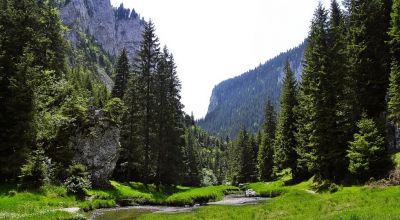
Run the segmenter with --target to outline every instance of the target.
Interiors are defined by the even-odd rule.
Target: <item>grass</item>
[[[325,193],[313,194],[306,191],[311,188],[312,180],[291,186],[284,186],[282,180],[273,182],[248,184],[248,186],[260,194],[267,194],[281,192],[280,196],[271,199],[257,205],[237,206],[226,206],[220,205],[206,206],[189,213],[171,214],[147,214],[140,217],[140,219],[207,219],[236,219],[240,220],[253,219],[324,219],[349,220],[366,219],[393,220],[400,219],[400,187],[389,187],[382,189],[372,188],[357,186],[340,188],[338,192],[334,193]]]
[[[64,187],[47,186],[38,191],[24,191],[20,192],[16,191],[14,187],[6,185],[0,187],[0,219],[36,219],[40,220],[53,219],[59,219],[72,218],[77,216],[77,214],[73,214],[58,210],[61,208],[77,206],[79,202],[73,197],[67,195]]]
[[[179,186],[177,187],[166,187],[158,188],[153,185],[146,185],[133,182],[124,184],[113,181],[111,181],[112,188],[106,190],[100,189],[94,189],[88,190],[88,196],[92,199],[89,201],[81,201],[73,196],[67,195],[66,188],[59,186],[47,186],[37,191],[18,191],[17,187],[9,185],[0,185],[0,219],[45,219],[71,219],[87,215],[86,212],[96,209],[103,208],[115,207],[118,203],[122,205],[148,204],[169,205],[179,206],[190,205],[221,199],[226,192],[232,190],[237,190],[237,187],[227,186],[216,186],[196,188]],[[76,214],[63,211],[59,209],[68,207],[79,207],[82,211]]]

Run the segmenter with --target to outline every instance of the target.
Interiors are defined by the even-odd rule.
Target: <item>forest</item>
[[[400,0],[347,0],[341,4],[333,0],[329,9],[325,9],[321,4],[316,8],[306,40],[301,80],[297,80],[288,58],[283,59],[282,67],[284,74],[278,107],[274,96],[261,101],[265,106],[259,131],[244,124],[235,138],[214,136],[202,129],[192,115],[185,114],[181,100],[181,83],[178,77],[174,57],[165,45],[162,49],[152,20],[143,22],[142,40],[132,60],[124,48],[114,57],[108,54],[93,39],[80,32],[77,46],[72,46],[63,38],[67,30],[60,18],[60,7],[69,1],[0,0],[0,219],[93,219],[91,211],[101,208],[143,206],[152,205],[193,207],[221,200],[227,196],[251,189],[260,197],[268,197],[267,201],[254,205],[232,206],[211,205],[183,213],[153,213],[148,211],[137,217],[145,219],[290,219],[336,219],[394,219],[400,215],[399,199],[400,167],[399,140],[400,122]],[[98,73],[100,68],[110,70],[113,83],[111,90],[102,81]],[[120,19],[129,18],[129,12],[120,7],[113,12]],[[68,208],[79,208],[71,212]]]

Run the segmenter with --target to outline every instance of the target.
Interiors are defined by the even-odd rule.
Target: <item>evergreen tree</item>
[[[354,140],[350,144],[350,148],[347,156],[350,161],[348,169],[354,175],[361,181],[365,181],[372,176],[375,176],[381,173],[384,167],[382,166],[384,159],[385,153],[384,138],[380,134],[377,128],[375,122],[371,119],[363,118],[356,124],[359,129],[358,133],[354,134]]]
[[[112,91],[112,96],[115,97],[122,99],[124,95],[128,81],[129,73],[129,64],[126,50],[124,48],[121,53],[121,54],[118,59],[115,72],[116,72],[115,84]]]
[[[389,68],[390,63],[389,52],[387,43],[389,40],[387,32],[388,32],[390,17],[390,8],[391,0],[373,0],[369,1],[357,0],[353,0],[350,5],[348,53],[350,64],[350,72],[355,83],[356,99],[355,105],[358,119],[360,118],[362,112],[364,112],[370,117],[377,119],[382,118],[382,114],[385,110],[386,106],[385,96],[387,95],[388,81],[390,69]]]
[[[154,81],[157,70],[157,66],[160,54],[159,43],[158,37],[155,34],[155,27],[151,20],[150,22],[146,23],[143,32],[143,40],[137,54],[134,64],[134,71],[137,75],[138,79],[138,100],[140,108],[140,127],[143,139],[143,151],[144,157],[142,175],[142,179],[144,183],[148,183],[154,180],[156,169],[156,154],[155,150],[156,142],[156,125],[155,110],[156,110]]]
[[[183,181],[184,185],[193,186],[199,186],[200,184],[200,180],[199,161],[197,156],[196,147],[196,141],[193,134],[192,127],[186,128],[185,137],[184,160],[185,170],[184,180]]]
[[[236,144],[240,157],[239,167],[238,180],[239,183],[244,183],[254,181],[257,175],[256,170],[256,162],[254,159],[254,148],[255,142],[254,137],[249,135],[246,129],[243,128],[240,132],[238,136]]]
[[[121,155],[117,164],[116,171],[114,174],[117,179],[123,181],[136,180],[142,182],[144,165],[144,158],[145,154],[144,150],[143,129],[143,120],[144,111],[141,105],[139,97],[140,85],[137,74],[134,74],[129,77],[129,81],[127,86],[127,90],[124,96],[124,102],[127,109],[123,116],[121,128],[121,144],[122,150]]]
[[[299,102],[298,140],[299,144],[298,153],[301,155],[298,161],[300,167],[306,165],[311,173],[316,174],[317,180],[326,179],[334,180],[336,177],[333,171],[334,165],[330,162],[335,158],[334,151],[337,145],[335,136],[336,122],[336,112],[335,91],[332,83],[334,79],[333,74],[329,72],[329,57],[327,12],[320,3],[313,18],[310,33],[308,39],[308,46],[305,53],[305,63],[300,91]]]
[[[391,39],[389,43],[392,55],[392,66],[390,76],[390,80],[388,95],[388,112],[389,120],[398,126],[400,126],[400,65],[400,6],[400,0],[393,0],[393,6],[391,16],[392,18],[391,23],[391,27],[389,33]]]
[[[259,143],[258,160],[258,176],[260,181],[265,181],[270,180],[272,174],[273,168],[273,160],[274,148],[273,150],[275,136],[276,122],[276,114],[274,108],[270,99],[268,99],[265,109],[265,121],[263,129],[263,134],[259,133],[258,137],[263,140]]]
[[[285,77],[283,81],[283,85],[282,90],[280,101],[280,111],[278,117],[276,136],[274,146],[274,164],[277,171],[287,168],[291,168],[294,177],[297,165],[296,162],[297,158],[296,149],[297,143],[295,138],[296,126],[296,122],[295,109],[298,105],[297,96],[297,84],[294,75],[293,71],[291,70],[289,60],[286,60],[284,68]]]
[[[2,143],[0,149],[0,172],[3,182],[17,177],[20,167],[24,162],[26,153],[39,142],[43,144],[42,140],[37,140],[37,131],[36,127],[43,119],[42,115],[47,111],[49,106],[53,106],[60,101],[48,96],[54,92],[55,87],[41,87],[42,80],[52,77],[55,85],[62,78],[65,71],[65,43],[63,39],[62,25],[57,11],[45,2],[41,1],[27,0],[18,1],[2,0],[0,10],[0,101],[2,108],[0,112],[0,139]]]
[[[184,141],[182,138],[184,134],[183,107],[180,101],[180,93],[181,85],[176,72],[176,68],[173,57],[165,47],[157,65],[157,73],[155,76],[155,93],[156,99],[155,103],[157,103],[155,112],[156,116],[157,129],[156,137],[157,141],[155,151],[157,152],[156,183],[159,184],[167,184],[171,185],[179,183],[182,171],[181,170],[183,157],[182,152],[182,148],[184,145]]]
[[[341,179],[347,171],[347,166],[348,162],[345,156],[348,143],[351,139],[356,129],[356,117],[354,109],[354,105],[356,98],[354,87],[355,87],[354,81],[348,73],[348,61],[346,43],[346,29],[345,16],[336,0],[333,0],[331,4],[328,33],[329,57],[329,73],[331,76],[331,83],[333,86],[333,91],[336,104],[335,108],[336,114],[336,125],[335,129],[336,145],[334,149],[332,149],[332,159],[331,163],[334,163],[336,179]]]

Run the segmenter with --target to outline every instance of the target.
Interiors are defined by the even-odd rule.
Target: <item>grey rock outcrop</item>
[[[69,0],[61,9],[60,15],[63,22],[69,29],[66,35],[67,40],[75,47],[79,39],[77,34],[81,32],[93,37],[101,48],[110,55],[114,57],[124,48],[126,48],[129,58],[133,57],[142,39],[141,33],[142,33],[145,21],[135,12],[130,13],[129,9],[124,9],[129,15],[121,17],[117,15],[116,10],[118,9],[113,8],[109,0]]]
[[[104,113],[100,110],[91,109],[89,112],[90,121],[89,126],[85,126],[85,128],[80,129],[75,136],[71,138],[69,144],[71,149],[74,149],[75,154],[73,160],[86,166],[90,174],[93,187],[109,187],[109,180],[114,170],[119,157],[120,147],[119,136],[120,138],[120,129],[111,120],[104,116]]]

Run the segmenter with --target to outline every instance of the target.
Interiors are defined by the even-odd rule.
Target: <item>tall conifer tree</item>
[[[118,59],[115,72],[116,72],[115,84],[112,91],[112,96],[115,97],[122,99],[123,97],[127,86],[129,74],[129,68],[130,70],[126,49],[124,48],[121,53]]]
[[[286,60],[284,67],[284,71],[285,77],[283,81],[283,85],[282,90],[280,101],[280,111],[278,114],[277,130],[276,135],[274,146],[274,164],[277,170],[281,170],[287,168],[291,168],[293,174],[295,174],[297,163],[296,165],[297,156],[296,149],[297,143],[295,138],[296,126],[295,122],[296,118],[295,113],[295,109],[298,105],[297,94],[297,84],[294,75],[293,71],[291,70],[289,60]]]
[[[336,139],[335,135],[336,123],[336,112],[335,91],[332,82],[334,80],[333,74],[329,72],[329,66],[328,23],[327,12],[320,4],[316,10],[312,23],[310,33],[308,39],[308,46],[305,53],[305,63],[300,91],[299,102],[299,124],[298,139],[299,145],[298,152],[300,155],[299,166],[306,165],[311,172],[316,175],[317,179],[335,179],[335,174],[333,171],[334,166],[331,162],[334,157],[334,150],[336,146]]]
[[[266,181],[271,179],[273,168],[273,160],[274,148],[273,150],[275,136],[276,124],[276,114],[272,103],[270,98],[268,98],[267,103],[265,109],[265,119],[263,130],[263,134],[257,135],[263,140],[259,143],[258,160],[258,177],[260,181]]]

